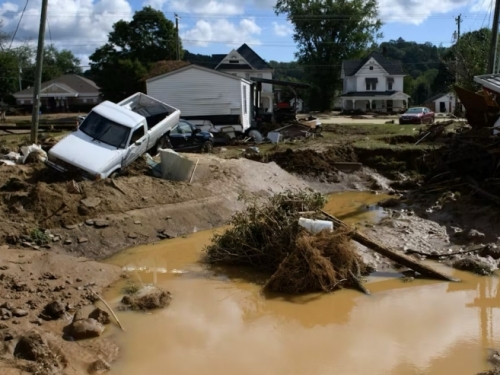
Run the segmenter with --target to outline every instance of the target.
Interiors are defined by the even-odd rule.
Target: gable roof
[[[146,84],[168,76],[179,73],[186,70],[191,69],[196,69],[222,76],[228,78],[245,82],[250,84],[251,82],[241,77],[235,76],[231,74],[222,72],[202,66],[195,64],[189,64],[189,65],[182,67],[154,77],[152,77],[146,80]]]
[[[222,64],[221,66],[217,67],[223,60],[228,54],[216,54],[212,55],[212,62],[209,64],[203,64],[204,66],[209,67],[213,69],[217,68],[220,69],[252,69],[259,70],[272,70],[272,67],[264,60],[252,49],[245,43],[236,50],[248,63],[250,66],[247,65],[243,68],[238,68],[237,64],[232,65],[226,64]]]
[[[401,61],[397,60],[389,60],[379,52],[373,51],[365,59],[359,60],[347,60],[343,61],[342,66],[343,67],[345,76],[353,76],[372,58],[378,62],[381,66],[388,74],[395,75],[405,75],[402,65]]]
[[[99,87],[92,81],[84,77],[80,76],[76,74],[67,74],[56,78],[42,83],[41,87],[41,91],[51,86],[55,85],[63,88],[68,89],[77,93],[94,94],[97,96],[99,95]],[[33,95],[33,87],[31,87],[18,92],[13,95],[15,97],[22,96]]]
[[[170,60],[159,61],[154,63],[148,73],[143,80],[148,80],[148,79],[168,73],[184,67],[190,65],[191,63],[186,61]]]
[[[449,94],[441,93],[439,93],[435,95],[425,101],[425,103],[433,102],[438,99],[440,99],[440,98],[445,96]]]

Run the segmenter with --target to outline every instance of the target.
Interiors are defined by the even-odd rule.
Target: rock
[[[0,323],[0,330],[3,330],[8,328],[8,325],[4,323]]]
[[[66,239],[64,242],[65,245],[68,245],[72,244],[72,240],[70,239]]]
[[[455,260],[452,264],[453,267],[460,270],[473,272],[473,273],[484,276],[492,275],[497,267],[494,263],[489,262],[485,259],[471,257]]]
[[[110,226],[109,222],[105,220],[97,220],[94,222],[94,226],[97,228],[105,228]]]
[[[40,315],[41,318],[45,320],[56,320],[61,318],[64,317],[65,313],[65,307],[61,302],[57,301],[52,301],[44,307],[43,311]]]
[[[466,233],[466,238],[470,241],[477,244],[479,243],[483,243],[485,238],[485,234],[473,229]]]
[[[127,295],[123,297],[121,302],[126,305],[133,310],[148,310],[162,308],[166,307],[170,302],[172,298],[170,292],[163,291],[163,290],[155,286],[147,286],[142,288],[133,295]]]
[[[47,343],[39,332],[35,331],[31,331],[21,337],[14,350],[14,357],[30,361],[36,361],[45,359],[50,356],[51,352],[49,347]]]
[[[43,323],[41,319],[33,319],[35,320],[31,320],[30,323],[33,324],[38,325],[36,326],[41,326]]]
[[[70,230],[75,229],[79,226],[75,224],[64,224],[64,228]]]
[[[72,322],[76,322],[76,321],[85,319],[87,318],[84,313],[82,309],[78,309],[75,313],[73,317],[73,318]]]
[[[96,320],[100,323],[104,325],[111,323],[109,314],[105,311],[102,310],[98,308],[95,309],[95,310],[90,313],[88,317]]]
[[[133,222],[135,223],[133,224],[140,225],[143,223],[141,221],[137,220]]]
[[[24,317],[28,315],[28,311],[21,309],[16,309],[11,313],[16,317]]]
[[[87,225],[90,226],[94,226],[94,220],[89,220],[91,219],[85,221],[86,226]]]
[[[82,237],[78,238],[78,242],[79,244],[86,243],[90,240],[87,239],[89,238]]]
[[[111,367],[109,363],[102,359],[98,359],[90,364],[87,370],[89,374],[93,375],[94,374],[100,374],[105,372],[109,370]]]
[[[53,236],[55,237],[51,240],[54,242],[58,242],[62,239],[61,238],[60,236]]]
[[[9,268],[9,266],[7,265],[2,265],[1,267],[0,265],[0,270],[8,270]]]
[[[80,319],[71,323],[69,326],[65,327],[65,333],[70,336],[77,340],[84,339],[92,338],[100,336],[104,331],[104,326],[96,320],[89,318],[84,319]]]
[[[98,206],[101,202],[101,199],[97,198],[95,198],[89,197],[91,198],[82,199],[80,202],[85,206],[88,208],[94,208]]]
[[[76,282],[81,282],[84,281],[80,278],[76,278]]]
[[[488,257],[488,256],[496,260],[500,259],[500,249],[497,245],[493,244],[489,244],[483,248],[478,254],[482,257]]]
[[[8,301],[0,305],[0,309],[1,308],[5,309],[10,310],[12,311],[14,308],[13,304],[9,301]]]
[[[72,194],[80,194],[80,188],[78,184],[73,180],[71,181],[69,181],[66,186],[67,191]]]
[[[139,238],[137,237],[139,236],[135,233],[129,233],[128,236],[128,238],[133,239]]]
[[[12,318],[12,314],[11,311],[4,308],[0,308],[0,319],[4,320],[8,320],[8,319]]]
[[[10,341],[14,339],[14,336],[9,332],[4,332],[3,335],[3,340],[7,342],[8,341]]]
[[[59,275],[57,275],[53,273],[49,272],[46,272],[41,275],[41,278],[48,280],[55,280],[59,279]]]

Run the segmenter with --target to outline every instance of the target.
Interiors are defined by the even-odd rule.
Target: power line
[[[26,0],[26,3],[21,14],[19,21],[13,34],[10,44],[9,49],[11,48],[16,35],[23,17],[28,5],[29,1],[30,0]]]
[[[46,18],[49,33],[49,37],[51,42],[51,45],[53,45],[52,34],[51,35],[51,30],[48,17],[47,15],[47,20]]]

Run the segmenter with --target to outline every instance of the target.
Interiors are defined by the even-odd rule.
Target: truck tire
[[[259,144],[263,142],[263,137],[261,133],[257,130],[255,129],[253,129],[248,132],[248,136],[252,138],[256,144]]]
[[[201,151],[204,153],[212,153],[213,151],[213,143],[210,141],[206,141],[203,145]]]
[[[117,170],[116,170],[109,175],[109,178],[114,179],[120,176],[121,170],[119,169]]]

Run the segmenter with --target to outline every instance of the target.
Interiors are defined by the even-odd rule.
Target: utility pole
[[[180,18],[177,13],[175,13],[176,27],[176,46],[177,52],[176,50],[177,55],[177,59],[179,62],[180,58],[180,47],[179,28],[179,20]]]
[[[461,33],[461,28],[462,18],[460,13],[455,19],[455,20],[457,24],[457,33],[456,44],[458,45],[460,39]],[[456,62],[455,81],[457,84],[458,80],[458,55],[457,53]],[[457,112],[458,106],[458,96],[455,92],[455,99],[454,112]]]
[[[45,29],[46,25],[47,16],[48,0],[42,0],[41,14],[37,48],[36,63],[35,77],[33,97],[32,127],[31,130],[31,143],[38,144],[38,136],[39,114],[41,97],[40,99],[41,82],[43,62]]]
[[[500,9],[500,0],[496,0],[492,29],[492,37],[491,41],[489,61],[488,68],[488,74],[494,74],[496,69],[495,67],[497,51],[498,40],[498,36]]]

